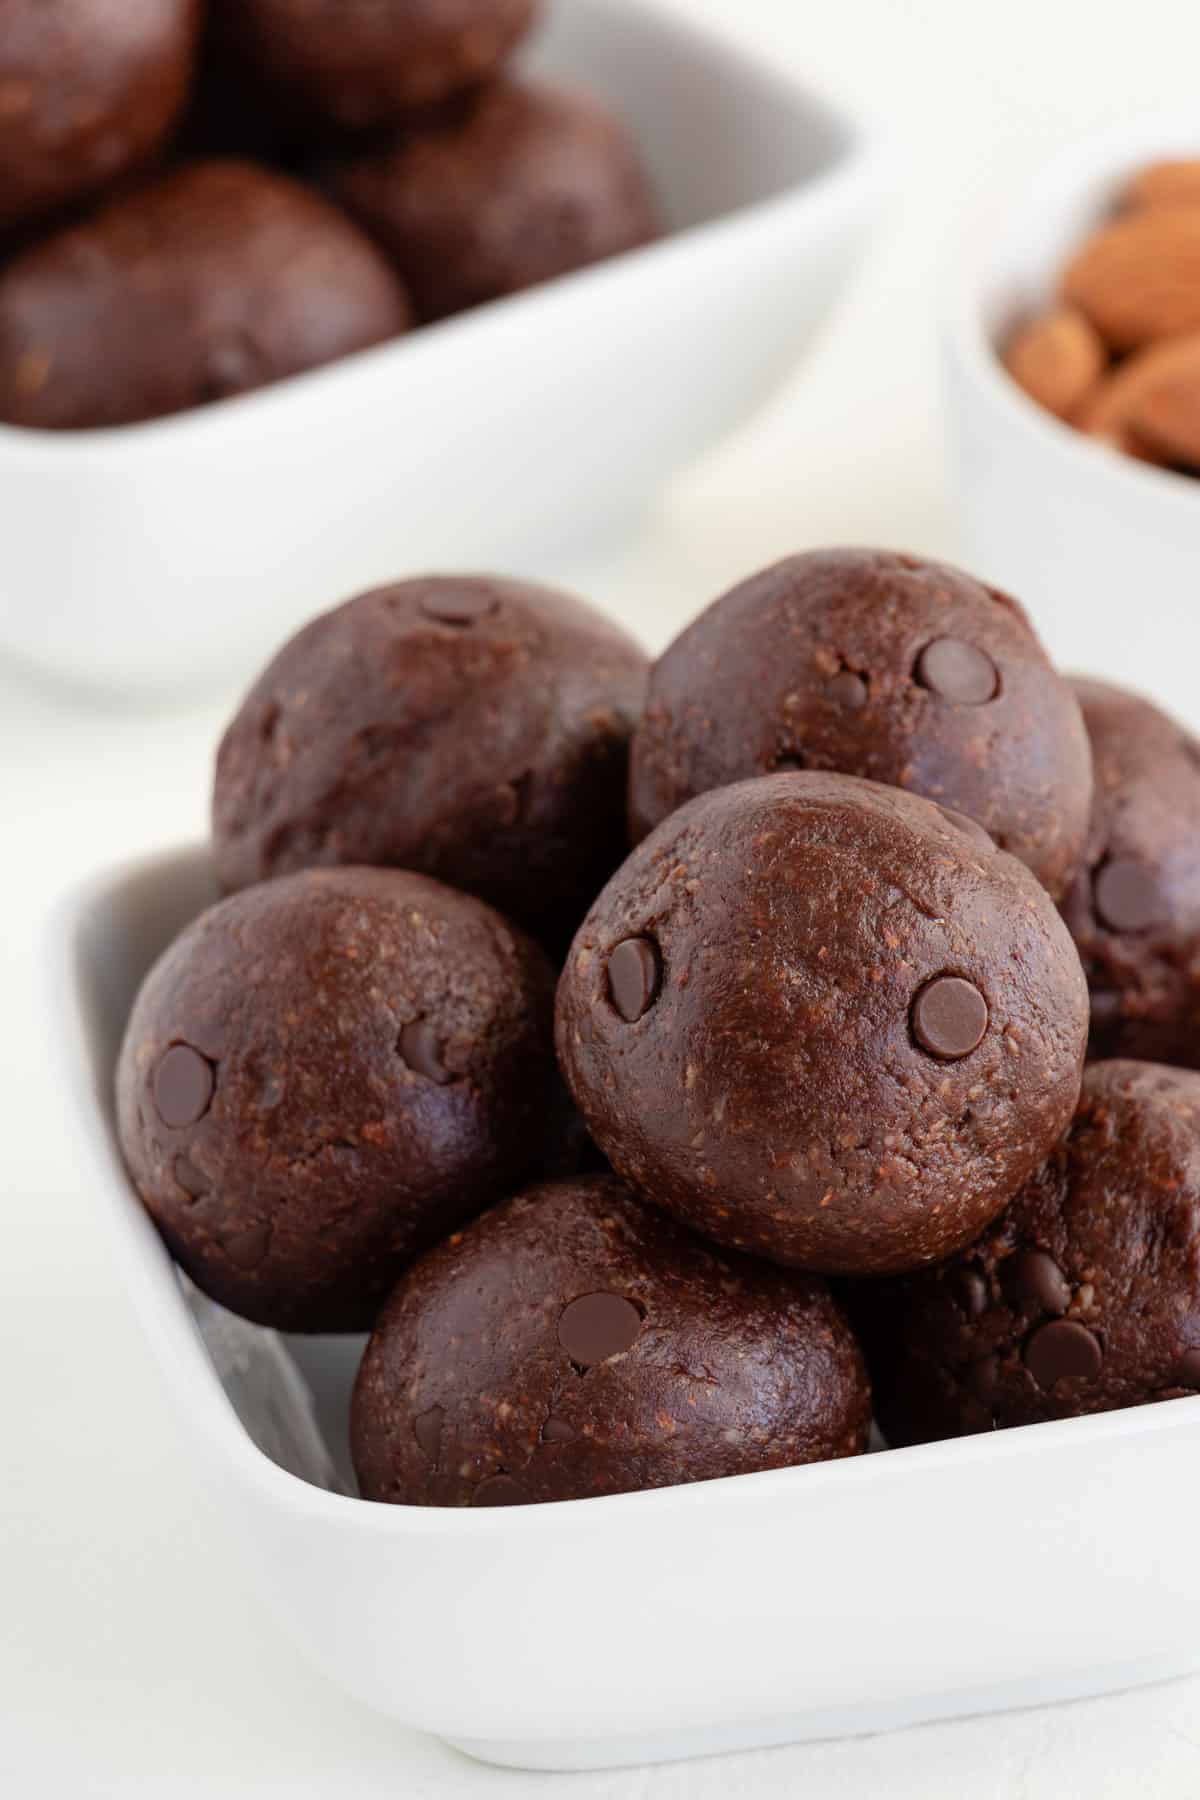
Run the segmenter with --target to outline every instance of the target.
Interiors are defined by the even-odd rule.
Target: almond
[[[1151,346],[1133,355],[1100,385],[1078,421],[1085,431],[1145,460],[1200,469],[1200,332]]]
[[[1122,205],[1131,209],[1177,204],[1200,205],[1200,158],[1161,160],[1140,171],[1129,183],[1122,196]]]
[[[1090,396],[1108,364],[1107,351],[1098,333],[1082,312],[1072,307],[1061,307],[1035,317],[1015,333],[1007,347],[1003,360],[1010,374],[1032,399],[1062,419],[1071,419]]]
[[[1133,350],[1158,339],[1200,330],[1200,207],[1175,204],[1152,207],[1125,215],[1090,237],[1068,265],[1061,283],[1062,298],[1083,310],[1113,350]]]

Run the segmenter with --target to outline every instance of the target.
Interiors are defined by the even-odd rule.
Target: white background
[[[216,1519],[178,1451],[169,1407],[117,1289],[54,1095],[34,952],[49,898],[88,868],[203,831],[211,749],[233,693],[166,717],[84,706],[0,672],[0,1431],[0,1788],[17,1795],[189,1795],[572,1796],[572,1800],[667,1800],[676,1796],[1006,1796],[1194,1796],[1200,1784],[1200,1681],[1075,1706],[661,1770],[578,1777],[532,1777],[488,1771],[355,1708],[312,1675],[246,1594]],[[1100,0],[827,0],[674,0],[686,12],[705,14],[891,121],[907,161],[891,221],[835,325],[768,417],[679,491],[644,540],[596,570],[568,570],[658,643],[727,582],[782,552],[822,542],[875,542],[954,555],[958,546],[944,483],[933,332],[957,217],[998,173],[1035,176],[1042,155],[1093,125],[1159,104],[1196,104],[1200,16],[1191,0],[1147,0],[1120,10]],[[981,1630],[987,1627],[987,1558],[976,1565]]]

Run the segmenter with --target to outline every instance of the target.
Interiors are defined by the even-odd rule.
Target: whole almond
[[[1200,158],[1162,160],[1143,169],[1129,182],[1122,196],[1122,204],[1130,209],[1179,204],[1192,204],[1200,206]]]
[[[1034,317],[1013,335],[1004,354],[1004,364],[1014,379],[1034,401],[1064,420],[1073,418],[1091,394],[1107,366],[1108,358],[1104,343],[1090,321],[1078,309],[1064,306]]]
[[[1200,332],[1151,346],[1133,355],[1100,385],[1078,421],[1085,431],[1143,459],[1200,469]]]
[[[1068,265],[1061,282],[1062,298],[1083,310],[1109,345],[1117,351],[1133,350],[1158,339],[1200,330],[1200,207],[1175,204],[1152,207],[1124,215],[1089,238]]]

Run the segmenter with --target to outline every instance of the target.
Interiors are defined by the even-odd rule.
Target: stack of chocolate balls
[[[873,1411],[892,1444],[1131,1405],[1200,1389],[1200,948],[1200,748],[1145,700],[1056,673],[1017,602],[950,568],[893,553],[841,551],[795,556],[716,601],[650,668],[635,642],[579,601],[525,584],[482,578],[416,579],[358,597],[302,630],[260,675],[223,739],[216,768],[213,852],[226,897],[193,923],[148,974],[128,1025],[117,1076],[121,1139],[136,1189],[184,1270],[218,1301],[261,1323],[297,1331],[371,1331],[352,1404],[352,1451],[363,1495],[381,1501],[454,1506],[537,1502],[622,1492],[862,1453]]]
[[[638,153],[621,122],[592,97],[518,78],[509,61],[542,14],[539,0],[85,0],[0,0],[0,421],[47,430],[126,425],[246,392],[645,243],[658,234],[657,209]]]

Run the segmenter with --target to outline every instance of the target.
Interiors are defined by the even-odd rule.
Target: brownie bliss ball
[[[616,1179],[602,1176],[538,1187],[488,1214],[426,1256],[395,1289],[370,1341],[354,1392],[351,1423],[352,1452],[362,1494],[368,1499],[424,1505],[509,1505],[621,1493],[857,1454],[865,1449],[871,1401],[859,1347],[823,1283],[721,1254],[639,1205]]]
[[[748,781],[700,796],[657,827],[604,889],[576,937],[558,988],[557,1033],[560,1062],[592,1135],[617,1172],[644,1196],[717,1241],[802,1268],[846,1275],[898,1271],[933,1261],[970,1241],[1002,1208],[1069,1123],[1078,1096],[1087,1027],[1087,990],[1077,956],[1054,905],[1023,864],[997,850],[978,825],[908,793],[845,776],[794,773]]]
[[[311,864],[358,863],[412,867],[482,896],[542,935],[564,943],[623,854],[628,741],[643,698],[647,659],[631,639],[581,602],[529,584],[467,577],[418,579],[371,592],[314,621],[285,646],[255,684],[224,738],[217,761],[213,816],[218,873],[228,889]]]
[[[0,0],[0,231],[90,195],[150,157],[159,149],[182,111],[192,71],[201,18],[200,0]]]
[[[133,1008],[119,1062],[117,1088],[121,1144],[136,1187],[173,1254],[204,1291],[257,1322],[295,1331],[367,1328],[398,1273],[419,1252],[519,1181],[537,1156],[557,1089],[551,1042],[552,973],[538,948],[484,904],[418,875],[378,870],[312,871],[253,888],[210,909],[186,930],[149,973]]]
[[[726,783],[782,769],[840,771],[908,789],[978,819],[1000,847],[1024,861],[1056,900],[1065,892],[1083,851],[1092,789],[1088,740],[1075,696],[1051,665],[1018,603],[955,569],[902,554],[838,549],[795,556],[755,576],[712,605],[669,648],[653,669],[644,719],[635,739],[631,773],[631,824],[637,839],[691,797]]]
[[[893,1443],[917,1442],[1109,1410],[1200,1390],[1200,1075],[1159,1065],[1117,1060],[1088,1065],[1079,1108],[1068,1136],[976,1243],[940,1267],[859,1294],[857,1304],[870,1329],[878,1378],[880,1423]]]
[[[1063,906],[1064,916],[1077,944],[1091,988],[1091,1055],[1136,1057],[1200,1067],[1200,744],[1149,702],[1132,693],[1091,681],[1075,682],[1092,743],[1096,782],[1092,819],[1083,867]]]
[[[434,320],[513,293],[646,243],[659,235],[659,217],[638,152],[623,124],[599,102],[580,93],[500,81],[442,120],[342,159],[328,170],[335,196],[392,257],[425,320]]]

